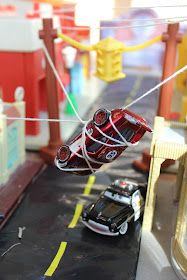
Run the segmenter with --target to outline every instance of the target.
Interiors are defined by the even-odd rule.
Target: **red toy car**
[[[103,164],[108,163],[114,160],[129,146],[135,145],[142,137],[146,131],[152,132],[152,130],[144,119],[137,115],[125,109],[113,109],[111,112],[105,109],[99,109],[94,113],[93,120],[89,120],[85,125],[81,133],[71,141],[69,146],[64,145],[59,148],[55,161],[56,166],[61,170],[73,173],[79,175],[85,175],[90,174],[98,170]]]

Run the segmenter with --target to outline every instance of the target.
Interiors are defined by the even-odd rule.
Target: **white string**
[[[109,120],[114,129],[123,140],[123,142],[116,139],[106,134],[100,129],[96,126],[95,127],[99,132],[108,139],[113,141],[115,143],[115,142],[118,143],[120,142],[121,144],[109,144],[105,142],[99,141],[101,140],[96,139],[90,135],[88,129],[87,131],[87,126],[90,122],[92,120],[87,121],[84,125],[83,130],[82,128],[81,143],[81,147],[82,155],[79,154],[75,152],[71,149],[71,146],[69,147],[72,153],[85,160],[88,166],[88,168],[63,168],[64,166],[62,162],[62,164],[57,160],[59,159],[55,158],[55,163],[58,168],[63,171],[71,171],[69,172],[76,171],[85,171],[89,170],[93,173],[94,173],[98,170],[93,168],[90,162],[95,163],[101,165],[107,163],[100,160],[99,161],[90,157],[88,154],[86,146],[86,135],[95,142],[103,145],[109,147],[114,147],[112,148],[120,147],[124,147],[133,146],[137,145],[138,142],[133,144],[130,142],[129,142],[124,138],[116,127],[112,120],[111,116],[110,115]]]
[[[182,19],[186,19],[186,16],[175,16],[173,17],[166,17],[162,18],[156,17],[144,18],[137,18],[139,19],[133,18],[135,19],[129,18],[113,18],[109,19],[109,21],[120,22],[125,22],[132,23],[138,21],[143,22],[158,21],[166,21]],[[105,20],[104,21],[105,23]]]
[[[98,161],[89,157],[86,147],[86,135],[91,139],[96,142],[109,147],[129,146],[133,145],[135,145],[131,143],[126,141],[126,140],[121,134],[113,122],[111,116],[110,116],[109,120],[112,126],[124,142],[123,141],[120,145],[119,142],[122,142],[104,133],[102,130],[95,126],[96,128],[102,135],[111,140],[115,143],[119,143],[115,145],[114,145],[103,142],[96,139],[90,135],[87,129],[87,126],[90,121],[90,120],[85,123],[83,128],[82,131],[81,144],[82,144],[81,148],[83,156],[88,166],[88,168],[77,169],[73,168],[63,168],[60,164],[57,159],[55,159],[55,163],[57,163],[58,161],[57,167],[61,169],[63,171],[81,171],[90,170],[93,174],[96,170],[92,168],[90,161],[101,165],[105,163],[105,162]],[[186,70],[187,70],[187,65],[186,65],[180,69],[164,80],[146,92],[141,96],[123,108],[124,109],[125,109],[131,106],[139,101],[146,96],[147,96],[166,83],[178,75]]]
[[[80,122],[84,124],[86,122],[82,120],[74,106],[66,90],[58,73],[58,72],[55,67],[53,62],[45,45],[43,41],[43,49],[49,64],[51,67],[57,80],[58,81],[61,88],[66,96],[66,97],[72,108],[75,114],[79,120]]]
[[[165,79],[154,87],[149,90],[142,95],[138,98],[133,101],[126,106],[122,108],[124,108],[124,109],[128,108],[142,99],[152,93],[157,89],[159,88],[166,83],[177,76],[178,75],[186,70],[187,70],[187,65],[185,65],[185,66],[181,68],[177,71],[175,72],[167,78]]]
[[[179,19],[186,19],[186,17],[184,16],[176,16],[174,17],[166,17],[162,18],[158,17],[150,17],[149,19],[147,18],[141,18],[137,20],[141,22],[160,21],[167,21]],[[118,18],[114,18],[108,19],[110,20],[109,21],[118,22],[127,22],[129,23],[134,22],[136,21],[135,17],[134,19],[130,18],[124,18],[120,17]],[[73,21],[75,21],[75,17],[71,16],[66,16],[62,15],[63,20],[64,19],[67,19]],[[108,21],[109,20],[102,20],[104,21],[102,22]]]
[[[2,257],[6,254],[13,248],[16,246],[22,244],[20,243],[21,242],[17,243],[14,244],[10,247],[3,253],[1,254],[1,258]]]
[[[111,18],[111,21],[118,22],[118,21],[121,22],[136,22],[137,20],[141,22],[159,21],[167,21],[179,19],[186,19],[186,17],[184,16],[176,16],[174,17],[170,17],[158,18],[160,17],[141,18],[135,19],[137,18],[131,19],[133,18]],[[104,20],[103,20],[104,22],[106,21]]]
[[[125,138],[124,138],[116,127],[112,120],[110,116],[109,120],[111,124],[114,129],[118,134],[123,141],[120,145],[118,140],[109,136],[103,132],[101,134],[105,136],[106,138],[111,140],[115,143],[119,143],[115,145],[112,145],[98,140],[94,138],[88,133],[87,128],[89,121],[82,121],[82,120],[75,109],[63,85],[56,69],[45,46],[46,45],[43,45],[44,51],[50,65],[55,75],[66,95],[68,100],[74,109],[74,111],[77,117],[84,125],[83,130],[82,128],[81,145],[82,154],[88,166],[88,168],[63,168],[62,164],[55,158],[55,163],[57,167],[61,170],[66,171],[81,171],[90,170],[93,174],[97,169],[92,168],[90,161],[97,164],[101,165],[105,163],[105,162],[98,161],[90,157],[89,156],[87,152],[86,145],[86,135],[94,141],[101,144],[110,147],[126,146],[134,145],[131,143],[127,142]],[[139,101],[146,96],[150,94],[167,82],[181,73],[187,69],[187,65],[186,65],[180,69],[164,80],[154,87],[132,102],[123,108],[125,109],[131,106]],[[101,131],[99,128],[97,129]],[[73,153],[76,154],[77,156],[77,153]]]
[[[101,30],[110,29],[127,29],[143,27],[149,27],[161,25],[170,24],[174,24],[182,22],[186,22],[187,20],[187,18],[182,19],[184,20],[172,21],[168,21],[160,23],[147,24],[141,25],[130,25],[124,26],[126,25],[120,26],[100,26],[82,27],[61,26],[61,29],[64,30],[84,30],[97,29]]]
[[[182,5],[184,4],[179,5],[181,4],[177,5],[163,5],[165,6],[159,5],[155,6],[151,6],[137,7],[139,6],[134,7],[122,6],[115,7],[112,9],[128,9],[126,8],[133,9],[145,9],[149,8],[147,9],[162,8],[172,8],[183,7],[187,7],[187,6],[186,4]]]
[[[54,74],[60,85],[62,90],[63,90],[75,114],[79,120],[66,120],[58,119],[40,118],[36,118],[18,117],[4,117],[8,120],[17,120],[34,121],[40,121],[57,122],[80,122],[83,124],[86,122],[82,120],[75,108],[64,86],[56,69],[52,60],[46,47],[44,43],[43,44],[43,49],[50,66],[51,66],[52,70],[53,70]]]
[[[79,171],[86,171],[91,169],[89,168],[68,168],[64,169],[57,159],[56,157],[54,162],[55,164],[60,170],[69,172],[76,171],[74,172]],[[94,172],[98,170],[97,169],[93,169]]]
[[[103,132],[103,131],[96,126],[95,127],[103,136],[108,138],[108,139],[113,141],[114,142],[118,143],[118,145],[116,145],[108,144],[98,140],[97,139],[97,143],[104,144],[109,147],[121,147],[125,145],[126,146],[134,146],[134,144],[131,144],[133,143],[127,141],[121,134],[114,124],[111,117],[110,115],[109,120],[114,129],[121,138],[122,138],[123,142],[112,137],[111,137]],[[96,139],[95,138],[91,136],[87,130],[85,130],[85,132],[89,138],[93,140],[94,142]],[[85,125],[84,128],[86,127]]]
[[[82,147],[81,146],[82,152],[82,153],[87,164],[89,169],[90,169],[91,173],[94,173],[94,169],[93,169],[91,164],[89,160],[90,160],[88,154],[86,150],[86,137],[85,132],[86,128],[86,124],[85,124],[82,131],[82,137],[81,141]],[[92,162],[94,162],[93,160]]]
[[[58,122],[79,122],[79,121],[84,124],[86,122],[81,119],[76,110],[70,99],[68,94],[63,84],[55,67],[45,45],[43,43],[43,48],[46,56],[51,67],[56,77],[59,82],[61,87],[64,92],[74,111],[76,115],[79,120],[70,120],[54,119],[44,118],[46,119],[40,118],[36,118],[18,117],[4,117],[8,120],[16,120],[35,121],[39,121]],[[132,102],[123,108],[125,109],[131,106],[136,103],[140,100],[146,96],[150,94],[154,91],[160,87],[168,81],[175,77],[181,73],[186,70],[187,65],[186,65],[167,78],[157,85]],[[98,128],[97,128],[100,132],[102,135],[102,131]],[[125,141],[124,140],[122,135],[119,136]],[[120,143],[121,142],[117,140],[116,142]],[[113,124],[112,121],[111,124]]]
[[[186,19],[186,17],[184,16],[176,16],[174,17],[163,17],[165,18],[156,17],[148,18],[150,19],[139,18],[138,21],[143,22],[149,22],[154,20],[155,21],[163,21],[161,20],[165,21],[180,19]],[[132,23],[136,21],[136,19],[128,18],[124,18],[118,17],[120,18],[111,18],[110,21],[119,22],[126,22],[131,23],[132,21]],[[64,19],[66,19],[74,22],[75,21],[75,17],[67,15],[58,15],[60,16]],[[32,11],[32,14],[38,14],[38,11]],[[103,20],[104,22],[106,21],[104,20]],[[71,28],[71,26],[68,27]]]
[[[71,106],[80,122],[84,124],[84,126],[82,134],[82,150],[83,156],[88,166],[88,168],[93,174],[95,171],[95,169],[93,169],[89,161],[90,160],[96,163],[96,161],[90,158],[87,153],[86,148],[85,140],[86,136],[84,135],[86,135],[85,130],[86,132],[86,126],[88,122],[82,120],[79,115],[71,101],[71,100],[68,95],[56,69],[52,60],[44,43],[43,42],[43,46],[44,52],[49,63],[59,83],[67,98],[70,103]],[[94,141],[96,141],[97,142],[99,140],[94,139]],[[102,144],[106,145],[108,144],[104,143]],[[73,170],[76,171],[75,167]],[[59,163],[57,166],[59,167]],[[59,169],[63,170],[62,168]],[[68,169],[65,170],[68,171]],[[56,164],[56,161],[55,162]],[[101,162],[100,163],[101,165]]]
[[[17,120],[32,121],[39,121],[54,122],[73,122],[77,123],[78,121],[78,123],[81,121],[77,120],[69,119],[70,120],[66,119],[68,120],[64,119],[57,119],[41,118],[35,118],[19,117],[11,117],[5,116],[5,119],[10,120]]]
[[[187,5],[186,4],[182,4],[180,5],[167,5],[161,6],[163,5],[151,6],[133,6],[135,7],[129,6],[131,7],[127,6],[122,6],[112,7],[113,10],[129,9],[130,10],[143,9],[141,10],[147,9],[162,8],[168,8],[187,7]],[[62,9],[58,9],[57,12],[74,12],[75,10],[76,9],[72,8],[67,9],[63,8]]]

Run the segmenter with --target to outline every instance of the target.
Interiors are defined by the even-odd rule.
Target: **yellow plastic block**
[[[111,82],[120,79],[124,78],[126,76],[122,71],[122,53],[128,51],[135,51],[143,49],[148,47],[153,44],[158,42],[161,40],[161,36],[158,36],[147,41],[141,44],[140,44],[133,46],[127,46],[125,45],[121,42],[114,39],[110,37],[104,39],[98,42],[97,44],[93,45],[85,45],[71,38],[66,35],[59,33],[58,36],[60,38],[71,45],[77,48],[87,51],[96,51],[97,53],[97,66],[96,73],[95,75],[99,78],[107,82]]]

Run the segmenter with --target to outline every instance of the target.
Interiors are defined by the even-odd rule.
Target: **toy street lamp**
[[[72,83],[71,70],[73,67],[75,63],[76,53],[77,55],[77,50],[74,48],[70,46],[68,46],[62,49],[62,53],[64,60],[65,66],[68,72],[70,80],[69,83],[69,95],[70,99],[75,107],[76,107],[76,99],[73,93]],[[66,110],[65,110],[67,114],[74,114],[74,111],[70,105],[69,101],[67,104]]]

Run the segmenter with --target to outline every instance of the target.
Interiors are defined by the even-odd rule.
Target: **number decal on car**
[[[106,159],[111,160],[115,158],[117,154],[117,151],[115,150],[113,150],[109,152],[106,154]]]

